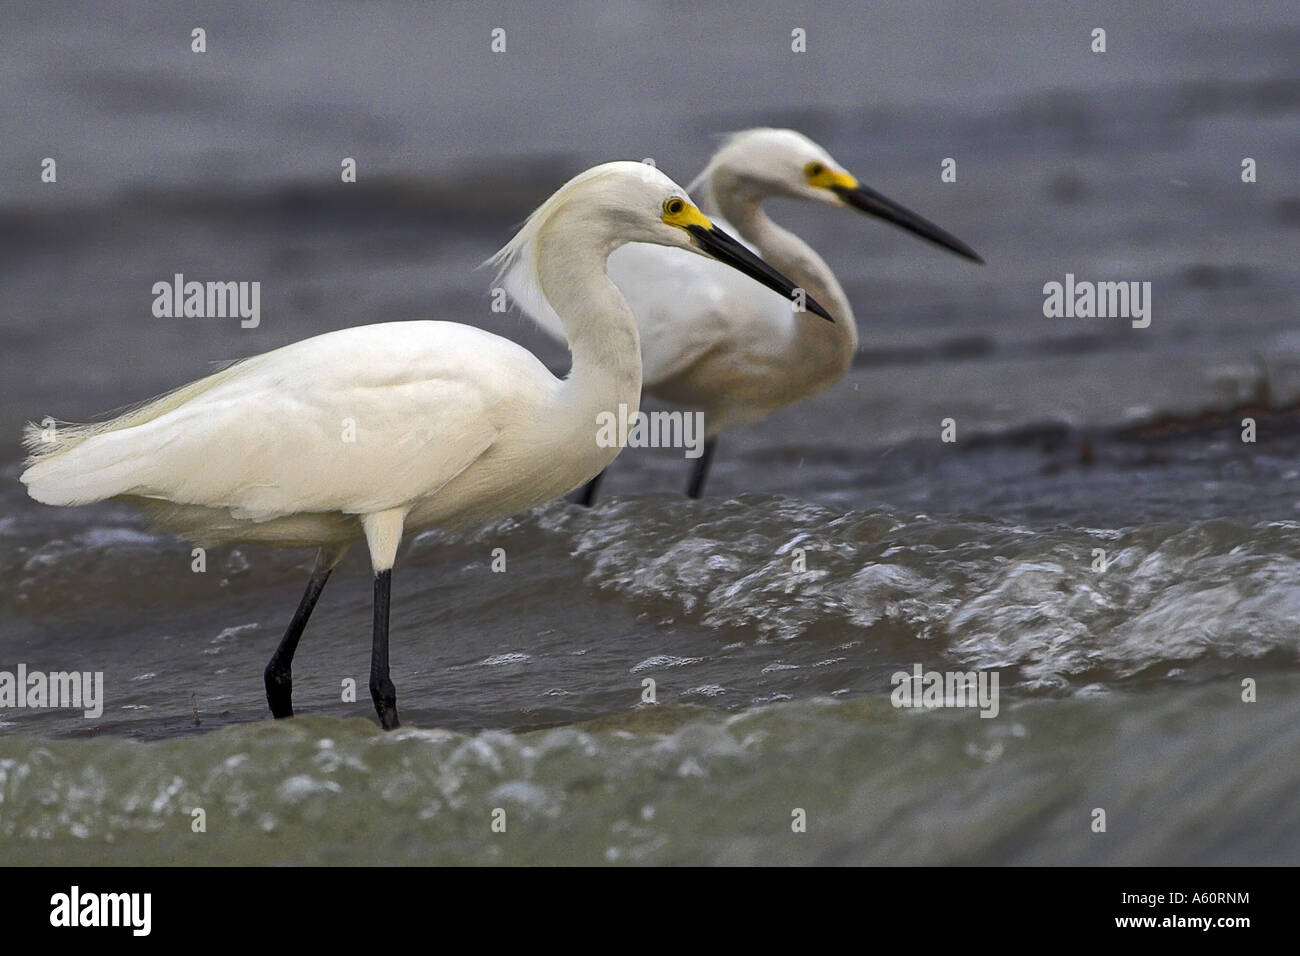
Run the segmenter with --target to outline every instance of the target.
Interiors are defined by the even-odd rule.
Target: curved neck
[[[566,226],[567,212],[560,209],[536,240],[535,261],[540,290],[564,325],[572,357],[571,371],[560,387],[560,401],[570,431],[595,437],[597,427],[596,416],[603,411],[618,414],[620,404],[630,413],[638,411],[642,382],[642,363],[637,321],[617,287],[606,277],[606,260],[617,244],[592,232],[589,224],[578,222]]]
[[[729,187],[721,170],[710,183],[706,212],[715,212],[732,225],[741,237],[756,247],[762,257],[792,280],[827,309],[836,318],[833,324],[814,316],[802,316],[798,325],[800,343],[817,352],[835,351],[835,359],[847,367],[857,349],[858,336],[854,315],[848,299],[829,266],[811,247],[796,235],[773,222],[760,207],[764,196]]]

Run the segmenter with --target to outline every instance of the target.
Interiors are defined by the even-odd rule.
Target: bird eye
[[[664,210],[668,215],[679,215],[685,209],[685,204],[683,200],[679,198],[671,198],[665,201]]]
[[[810,179],[818,177],[825,173],[826,167],[819,162],[814,161],[807,164],[805,168],[805,174]]]

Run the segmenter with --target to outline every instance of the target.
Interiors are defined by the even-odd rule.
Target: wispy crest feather
[[[593,167],[571,178],[530,214],[514,237],[482,265],[494,267],[494,284],[505,289],[510,299],[544,331],[567,343],[567,334],[562,321],[549,302],[541,288],[535,261],[536,240],[541,231],[555,214],[573,199],[576,193],[587,184],[607,176],[625,174],[630,170],[643,171],[649,167],[629,161],[616,161]]]
[[[702,206],[714,206],[711,182],[713,174],[724,158],[724,154],[741,138],[764,128],[742,130],[719,134],[715,137],[719,144],[704,167],[688,185],[688,192],[699,201]]]
[[[803,134],[794,130],[775,127],[755,127],[718,135],[719,144],[704,168],[689,185],[689,192],[700,201],[702,208],[716,209],[716,200],[712,188],[712,180],[718,168],[733,163],[740,158],[737,154],[756,149],[773,148],[779,143],[786,149],[802,147],[824,155],[824,149]]]

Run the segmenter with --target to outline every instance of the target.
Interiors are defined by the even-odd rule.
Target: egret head
[[[647,163],[615,162],[597,166],[573,178],[539,207],[512,241],[493,258],[502,273],[524,266],[535,273],[538,248],[554,240],[558,247],[572,251],[580,242],[604,257],[624,243],[640,242],[680,248],[720,261],[789,299],[799,298],[805,309],[833,322],[831,315],[796,285],[724,231],[718,228],[692,203],[685,189]]]
[[[972,248],[936,225],[866,186],[832,158],[826,150],[802,134],[789,129],[757,128],[731,135],[693,186],[707,184],[717,198],[726,193],[757,204],[768,197],[784,197],[855,209],[884,220],[965,258],[978,262],[983,261]]]

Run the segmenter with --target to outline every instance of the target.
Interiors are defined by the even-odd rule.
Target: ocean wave
[[[1293,664],[1300,660],[1300,527],[1291,521],[1248,524],[1220,519],[1122,529],[1037,529],[982,517],[951,518],[881,512],[838,514],[816,505],[787,499],[748,496],[705,506],[639,499],[613,503],[593,516],[553,510],[538,518],[540,526],[565,530],[590,585],[646,606],[668,605],[708,627],[774,641],[790,641],[826,631],[942,655],[971,668],[1017,668],[1028,687],[1062,687],[1099,679],[1121,679],[1202,660],[1257,659],[1275,653]]]
[[[968,711],[905,712],[891,709],[887,697],[799,701],[728,715],[700,707],[640,707],[594,722],[527,733],[402,730],[384,735],[366,720],[317,717],[258,723],[150,743],[114,738],[51,741],[0,736],[0,861],[7,863],[683,863],[1294,863],[1300,824],[1294,792],[1300,755],[1297,676],[1278,680],[1271,703],[1244,705],[1218,688],[1164,688],[1157,693],[1017,704],[992,721]],[[1107,809],[1110,833],[1099,836],[1088,826],[1096,806]]]
[[[427,533],[408,543],[399,563],[400,574],[454,579],[465,614],[479,614],[501,602],[521,608],[569,601],[565,634],[544,634],[546,648],[586,648],[609,640],[602,610],[610,600],[641,625],[627,636],[626,674],[692,671],[727,654],[769,676],[779,669],[867,668],[885,672],[910,662],[1005,670],[1002,686],[1028,692],[1069,692],[1167,675],[1212,676],[1243,661],[1267,659],[1292,668],[1300,659],[1300,526],[1291,521],[1250,523],[1219,519],[1115,529],[1038,528],[981,516],[933,516],[880,510],[837,513],[815,504],[777,495],[695,502],[663,496],[613,499],[591,510],[559,503],[464,534]],[[278,630],[304,577],[305,552],[213,551],[209,575],[191,573],[188,547],[145,537],[129,528],[103,528],[7,555],[3,562],[16,584],[0,601],[49,627],[85,609],[129,619],[137,604],[179,612],[195,608],[227,618],[206,635],[210,653]],[[487,670],[546,669],[547,659],[516,643],[474,657]],[[267,617],[230,619],[216,595],[237,596],[269,588]],[[400,603],[402,621],[439,620],[447,597],[430,591]],[[477,571],[495,546],[532,565],[504,576]],[[716,637],[712,647],[665,644],[661,636],[686,626]],[[711,671],[693,685],[730,686],[725,674]],[[829,673],[812,688],[829,693],[837,675]],[[525,618],[519,640],[532,640]]]

